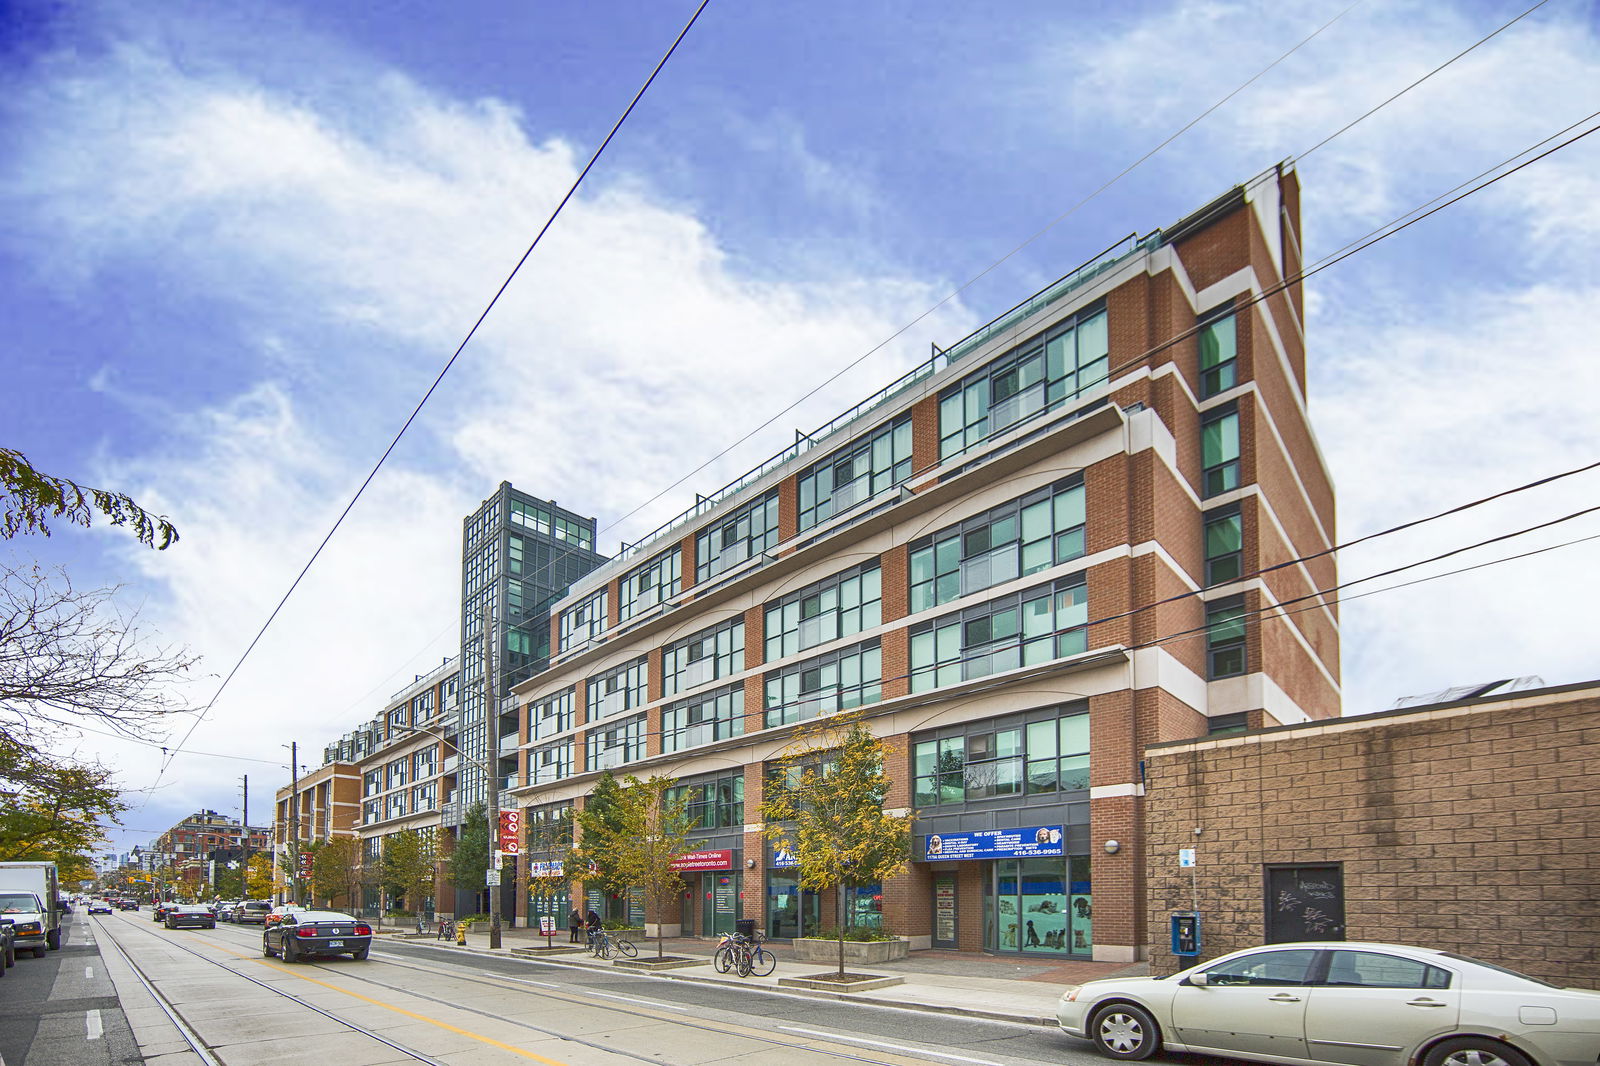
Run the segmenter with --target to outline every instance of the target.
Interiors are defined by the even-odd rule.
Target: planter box
[[[902,937],[884,941],[845,941],[844,946],[844,962],[868,965],[875,965],[908,957],[909,939]],[[837,941],[817,938],[797,938],[792,941],[793,958],[797,961],[812,963],[837,962],[839,955],[839,945]]]
[[[627,940],[638,944],[643,942],[646,938],[646,930],[642,928],[628,928],[626,929],[611,929],[605,930],[608,936],[618,939]]]

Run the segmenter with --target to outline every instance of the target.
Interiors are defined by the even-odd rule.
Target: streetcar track
[[[253,977],[174,940],[156,937],[159,942],[183,951],[233,975],[287,999],[359,1034],[369,1038],[428,1066],[445,1066],[439,1061],[315,1005],[288,991]],[[117,939],[115,935],[108,932],[101,940],[113,945],[134,974],[177,1028],[185,1041],[210,1066],[226,1066],[215,1053],[215,1045],[208,1044],[185,1018],[176,1004],[153,984],[146,971]],[[146,930],[152,937],[154,931]]]
[[[649,1012],[655,1010],[684,1010],[681,1006],[635,1001],[638,1006],[625,1006],[623,1002],[601,1003],[588,998],[589,993],[570,992],[556,985],[510,978],[517,985],[507,985],[506,979],[461,970],[461,962],[454,960],[446,964],[449,970],[397,960],[404,958],[384,951],[382,964],[431,976],[561,1001],[657,1023],[681,1026],[725,1038],[732,1035],[777,1048],[806,1051],[869,1066],[907,1066],[904,1058],[874,1058],[847,1047],[820,1048],[815,1041],[788,1040],[741,1025],[735,1034],[727,1027],[680,1017],[661,1017]],[[346,967],[307,962],[298,964],[306,970],[320,971],[520,1028],[552,1038],[656,1066],[682,1066],[679,1062],[552,1029],[377,979]],[[222,962],[147,930],[156,941],[177,947],[229,972],[273,991],[367,1035],[371,1033],[273,986],[257,980]],[[937,1059],[1000,1066],[929,1049],[906,1047],[899,1049],[907,1057],[925,1056]],[[423,1062],[434,1062],[415,1051],[375,1038]],[[844,1033],[818,1039],[843,1042],[853,1039]],[[233,950],[233,945],[221,940],[210,942],[227,950]]]

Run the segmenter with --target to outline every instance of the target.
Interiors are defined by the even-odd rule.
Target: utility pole
[[[248,774],[243,776],[243,785],[242,850],[243,858],[241,868],[241,888],[240,899],[249,899],[248,884],[248,869],[250,854],[250,828],[248,822]]]
[[[488,885],[490,922],[490,949],[501,948],[501,900],[498,855],[499,829],[498,714],[496,695],[498,688],[493,674],[495,645],[492,633],[492,605],[487,594],[483,602],[482,640],[485,710],[484,719],[486,746],[484,765],[488,795],[489,834],[488,838],[489,860],[488,868],[496,872],[495,882]]]
[[[291,742],[291,774],[292,778],[291,791],[291,841],[288,853],[290,866],[288,879],[290,902],[296,905],[300,904],[298,863],[299,859],[298,778],[297,742]]]

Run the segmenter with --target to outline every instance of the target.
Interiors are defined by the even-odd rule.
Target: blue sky
[[[1287,157],[1299,157],[1308,258],[1313,260],[1600,108],[1600,37],[1593,3],[1557,0],[1316,152],[1306,150],[1528,5],[1368,0],[1102,195],[1051,226],[1080,200],[1343,9],[1349,1],[1072,4],[746,4],[715,0],[193,741],[185,755],[118,836],[125,847],[202,805],[237,813],[239,774],[250,772],[259,815],[289,739],[314,754],[454,648],[460,518],[503,479],[600,519],[603,549],[650,529],[811,428],[1128,233],[1152,231]],[[690,12],[692,3],[75,4],[9,0],[0,26],[0,311],[6,324],[0,440],[52,472],[127,491],[176,520],[184,540],[156,554],[107,529],[12,542],[5,550],[69,569],[77,583],[118,583],[152,636],[204,655],[204,672],[183,698],[205,702]],[[1313,279],[1308,293],[1312,418],[1340,494],[1339,534],[1346,539],[1594,459],[1596,430],[1600,135],[1580,142]],[[1600,591],[1600,553],[1592,542],[1346,603],[1343,665],[1350,713],[1458,683],[1533,673],[1557,684],[1597,675],[1585,608]],[[1345,554],[1346,580],[1592,505],[1600,479],[1589,475]],[[752,440],[635,514],[637,507],[1036,236],[1001,264]],[[155,781],[156,753],[87,735],[78,750],[114,761],[131,789]],[[1593,517],[1452,561],[1456,567],[1600,532]]]

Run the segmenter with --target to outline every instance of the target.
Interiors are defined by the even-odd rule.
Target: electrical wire
[[[165,760],[157,776],[157,783],[231,682],[313,565],[448,373],[516,276],[600,158],[710,1],[701,0],[694,12],[612,127],[469,330],[389,444],[255,636],[174,750]]]

